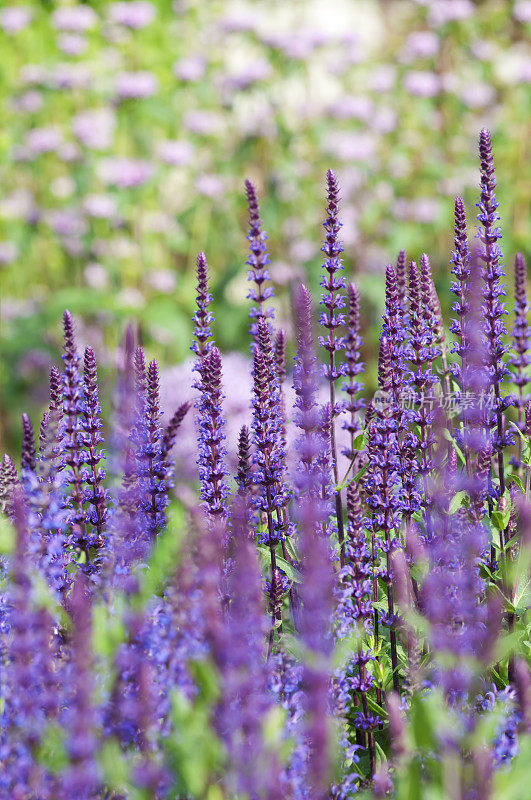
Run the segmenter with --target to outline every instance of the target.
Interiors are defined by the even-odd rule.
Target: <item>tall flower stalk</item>
[[[249,314],[251,321],[250,331],[255,345],[257,341],[260,320],[266,320],[268,328],[271,332],[271,324],[267,321],[274,316],[273,308],[265,306],[266,301],[274,296],[274,288],[266,284],[271,281],[268,266],[270,262],[267,247],[267,235],[263,229],[256,189],[250,180],[246,178],[245,185],[249,214],[249,228],[247,238],[249,245],[249,256],[247,262],[249,267],[248,280],[251,284],[249,288],[248,297],[254,304],[251,308]]]
[[[515,259],[515,292],[514,325],[512,332],[514,354],[511,359],[513,375],[513,382],[516,386],[518,392],[515,404],[518,410],[518,426],[523,432],[525,424],[525,406],[528,398],[524,392],[529,382],[529,366],[531,362],[531,357],[529,353],[529,339],[531,335],[531,329],[528,322],[529,307],[527,293],[527,287],[526,264],[522,253],[517,253]],[[522,449],[522,437],[518,436],[518,467],[521,467]]]
[[[496,226],[499,216],[497,212],[498,204],[495,194],[496,186],[490,132],[484,128],[481,132],[479,141],[481,180],[481,193],[478,205],[479,213],[477,217],[481,225],[478,235],[482,245],[480,257],[483,262],[484,300],[484,314],[488,347],[490,383],[494,394],[494,412],[496,433],[493,437],[493,449],[497,454],[499,486],[500,495],[504,494],[506,485],[505,478],[503,452],[505,447],[513,443],[513,436],[505,433],[503,416],[508,400],[501,397],[500,384],[508,373],[508,369],[502,359],[507,349],[503,342],[503,338],[507,331],[502,317],[507,313],[504,302],[499,299],[505,295],[505,290],[499,281],[505,274],[499,261],[502,255],[498,242],[501,238],[500,228]]]
[[[323,275],[320,284],[324,291],[320,303],[323,307],[319,322],[327,332],[326,336],[319,336],[319,343],[328,353],[328,363],[326,367],[326,377],[329,383],[331,416],[330,433],[332,463],[335,486],[335,500],[341,564],[345,562],[343,514],[341,493],[339,486],[338,460],[336,443],[335,420],[343,408],[336,402],[335,383],[345,372],[344,366],[337,361],[338,356],[345,346],[344,336],[338,335],[338,329],[345,325],[345,316],[341,311],[345,306],[345,298],[342,292],[345,288],[345,279],[341,272],[343,265],[340,257],[343,249],[339,234],[342,224],[339,220],[339,186],[335,173],[330,169],[327,174],[327,217],[323,225],[325,229],[325,240],[321,250],[324,254]]]
[[[356,456],[354,445],[354,440],[361,427],[358,415],[365,405],[364,400],[359,395],[363,389],[363,385],[358,376],[364,371],[364,365],[360,360],[360,351],[361,345],[359,309],[360,301],[358,289],[352,282],[348,286],[348,315],[347,334],[345,338],[345,350],[346,362],[345,375],[348,381],[342,386],[348,397],[345,409],[349,416],[342,426],[350,435],[350,449],[344,452],[353,463]]]

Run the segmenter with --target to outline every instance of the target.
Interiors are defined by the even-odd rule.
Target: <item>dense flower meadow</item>
[[[378,362],[378,392],[366,403],[358,289],[344,275],[340,191],[336,173],[328,171],[319,301],[302,282],[293,292],[294,342],[279,326],[273,312],[267,240],[253,182],[245,181],[249,213],[248,244],[252,400],[238,436],[235,464],[227,452],[223,357],[215,342],[209,267],[203,251],[197,257],[197,293],[187,399],[163,426],[158,363],[147,359],[130,326],[125,332],[108,437],[104,442],[95,350],[78,351],[73,315],[65,310],[62,365],[51,367],[48,406],[36,437],[30,416],[22,414],[23,443],[19,467],[6,454],[1,465],[0,659],[1,671],[0,796],[17,800],[171,799],[188,800],[345,800],[351,796],[471,800],[519,798],[531,774],[531,688],[528,604],[531,555],[529,341],[526,265],[520,253],[514,257],[514,304],[509,325],[491,138],[484,128],[479,137],[480,189],[475,240],[468,232],[469,211],[457,196],[450,282],[453,304],[448,336],[426,252],[413,262],[403,250],[387,269]],[[174,494],[174,455],[185,419],[195,417],[198,496]]]
[[[240,176],[250,176],[261,195],[271,239],[275,315],[285,329],[290,318],[289,285],[295,275],[317,293],[319,196],[314,182],[330,166],[341,180],[346,266],[354,271],[363,302],[362,329],[372,364],[383,299],[382,267],[390,254],[429,241],[435,284],[443,287],[454,196],[458,193],[472,206],[477,185],[474,144],[478,129],[489,127],[496,139],[497,165],[505,177],[500,196],[507,250],[525,252],[530,238],[525,170],[531,79],[531,0],[334,0],[334,14],[324,0],[7,0],[0,4],[0,109],[3,115],[0,142],[0,263],[4,408],[0,418],[0,448],[13,452],[20,448],[15,425],[21,400],[32,414],[40,413],[46,376],[62,347],[55,319],[68,307],[76,318],[78,343],[97,346],[100,378],[116,368],[119,329],[134,315],[147,351],[158,355],[161,369],[182,361],[188,354],[188,323],[194,304],[194,260],[200,248],[209,253],[218,322],[217,340],[224,351],[239,349],[247,327],[240,233],[245,221]],[[373,392],[376,377],[372,368],[366,382]],[[446,293],[441,294],[446,316]]]

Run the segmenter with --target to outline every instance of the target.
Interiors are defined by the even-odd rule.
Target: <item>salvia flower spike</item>
[[[512,334],[514,354],[510,361],[512,368],[513,376],[512,380],[517,388],[517,396],[515,402],[518,412],[518,423],[520,430],[524,431],[524,420],[525,406],[527,401],[526,388],[529,382],[529,368],[531,361],[529,342],[531,331],[528,320],[529,310],[527,291],[527,281],[525,260],[522,253],[517,253],[515,259],[515,294],[514,323]],[[520,466],[522,451],[522,439],[518,436],[518,462],[515,466]]]
[[[338,362],[338,356],[345,348],[345,339],[338,331],[345,326],[345,315],[341,311],[345,306],[345,298],[343,294],[345,282],[341,257],[343,246],[339,238],[339,234],[342,224],[339,219],[339,187],[336,175],[331,169],[327,172],[327,217],[323,225],[325,229],[325,240],[321,249],[324,254],[323,273],[320,284],[324,291],[319,304],[323,307],[319,322],[326,331],[326,336],[319,336],[319,343],[328,353],[328,363],[326,367],[326,375],[330,389],[331,422],[330,429],[331,453],[335,485],[339,488],[339,478],[335,428],[335,420],[342,409],[342,405],[336,402],[335,391],[335,383],[345,372],[344,366]],[[336,487],[336,514],[342,563],[344,563],[344,539],[341,491]]]
[[[34,471],[36,464],[36,454],[34,433],[31,421],[28,415],[25,412],[22,416],[22,426],[23,432],[21,458],[21,470],[27,470]]]
[[[249,267],[248,280],[250,284],[248,297],[254,304],[250,310],[251,325],[250,330],[254,344],[257,340],[259,323],[261,319],[265,319],[271,332],[271,323],[267,321],[272,318],[274,313],[272,307],[265,305],[267,300],[274,296],[274,288],[267,284],[271,281],[268,266],[270,262],[267,247],[267,236],[263,229],[255,185],[247,178],[245,184],[249,214],[249,229],[247,237],[249,244],[249,257],[246,263]]]

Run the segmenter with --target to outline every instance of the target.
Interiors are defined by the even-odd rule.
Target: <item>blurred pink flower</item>
[[[435,26],[442,25],[448,22],[463,20],[471,17],[474,13],[474,4],[469,0],[431,0],[428,18],[428,22]]]
[[[422,97],[434,97],[439,93],[441,86],[439,78],[435,73],[427,71],[419,71],[413,70],[406,73],[403,79],[404,88],[412,95]]]
[[[10,264],[16,260],[18,256],[19,252],[18,246],[14,242],[10,241],[0,241],[0,265],[3,266]]]
[[[153,96],[158,91],[158,82],[156,77],[149,71],[139,71],[137,72],[125,72],[118,75],[115,81],[115,90],[117,95],[124,99],[139,99]]]
[[[56,29],[76,32],[89,30],[95,26],[98,20],[96,13],[90,6],[84,5],[77,5],[75,6],[62,6],[56,9],[52,15],[52,21]]]
[[[138,160],[121,157],[103,159],[98,165],[97,169],[98,175],[103,181],[120,189],[134,188],[143,185],[153,176],[154,168],[151,163],[144,160]]]
[[[220,176],[212,174],[200,174],[195,181],[195,186],[198,193],[213,199],[221,197],[225,192],[225,184]]]
[[[6,8],[0,11],[0,25],[6,33],[11,34],[17,33],[27,27],[31,21],[32,17],[32,10],[26,6],[14,6],[16,7]]]
[[[405,43],[403,51],[404,56],[410,55],[419,58],[429,58],[433,56],[439,51],[440,45],[439,37],[433,31],[415,31],[408,36]]]
[[[42,108],[43,104],[43,98],[41,93],[36,90],[29,90],[13,100],[13,107],[18,111],[34,113]]]
[[[211,111],[198,109],[189,112],[184,116],[183,123],[184,127],[190,131],[202,135],[213,135],[219,133],[223,126],[223,121],[219,114]]]
[[[369,161],[374,158],[376,151],[376,139],[373,133],[344,132],[338,131],[328,135],[323,143],[323,147],[327,153],[343,161]]]
[[[194,154],[194,148],[189,142],[182,140],[163,140],[157,144],[157,157],[164,163],[174,166],[181,166],[190,163]]]
[[[199,80],[204,76],[206,69],[206,60],[202,55],[196,54],[180,60],[176,62],[173,67],[173,71],[176,77],[183,81],[190,82],[194,82]]]
[[[164,270],[152,270],[147,273],[145,279],[147,284],[157,291],[167,294],[171,293],[174,291],[176,284],[176,275],[170,270]]]
[[[155,8],[153,3],[146,0],[133,0],[126,2],[118,2],[112,3],[109,9],[109,18],[112,23],[119,24],[132,29],[139,29],[151,23],[155,17]]]
[[[344,95],[329,107],[329,114],[338,119],[358,119],[366,122],[370,120],[374,113],[374,103],[369,97],[362,95]]]
[[[115,198],[109,195],[103,194],[89,194],[84,198],[83,205],[83,209],[87,216],[100,219],[112,219],[116,217],[117,213],[117,204]]]
[[[63,139],[61,130],[55,126],[46,126],[32,129],[27,132],[25,140],[25,145],[28,150],[31,157],[36,157],[44,153],[51,152],[57,149],[61,143]]]
[[[81,55],[87,49],[88,43],[84,37],[75,33],[64,33],[58,36],[58,47],[66,54],[72,56]]]
[[[514,5],[513,12],[514,18],[521,22],[527,23],[531,23],[531,0],[521,0]]]
[[[74,134],[81,142],[85,146],[91,149],[98,150],[103,150],[108,148],[112,145],[116,123],[116,118],[114,112],[109,108],[103,108],[85,111],[80,113],[73,118],[72,125],[72,129]]]
[[[84,275],[85,283],[92,288],[97,289],[101,289],[106,288],[109,284],[109,277],[107,269],[102,265],[95,262],[90,262],[84,269]]]
[[[47,77],[47,83],[50,88],[59,89],[90,89],[92,82],[92,76],[91,71],[85,63],[70,63],[66,62],[57,65]]]

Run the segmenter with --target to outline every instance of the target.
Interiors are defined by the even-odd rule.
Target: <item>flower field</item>
[[[292,2],[120,2],[10,4],[0,9],[0,36],[6,55],[0,93],[7,115],[0,145],[3,188],[0,200],[3,355],[2,454],[0,461],[0,800],[31,800],[440,800],[521,800],[531,777],[531,410],[525,154],[529,67],[526,38],[531,15],[529,2],[338,2],[333,14],[319,2]]]

